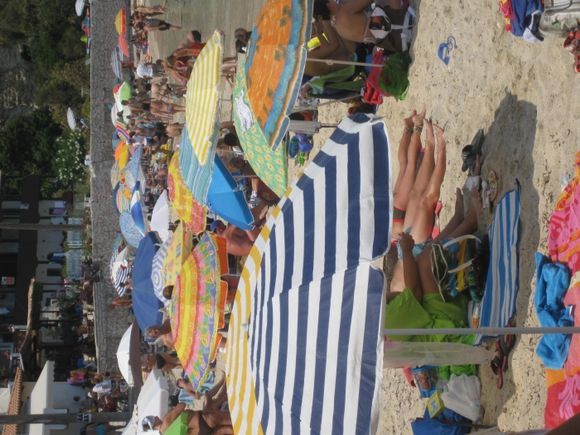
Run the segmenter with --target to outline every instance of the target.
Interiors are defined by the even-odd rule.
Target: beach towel
[[[506,29],[516,36],[523,37],[526,32],[526,29],[537,31],[537,23],[533,24],[533,16],[541,14],[543,10],[542,0],[499,0],[500,10],[501,10],[506,20]]]
[[[520,187],[518,183],[515,189],[506,193],[499,202],[494,213],[493,219],[488,231],[490,255],[489,264],[481,307],[480,322],[480,327],[505,327],[515,312],[517,295],[519,287],[519,257],[518,248],[519,236],[518,232],[520,212]],[[475,343],[480,343],[483,337],[478,336]]]
[[[572,376],[566,376],[563,370],[546,370],[546,378],[548,386],[544,418],[545,422],[545,427],[549,429],[557,427],[567,420],[580,412],[580,374],[576,374]]]
[[[548,250],[552,260],[567,264],[572,274],[580,270],[580,151],[576,153],[576,163],[575,176],[564,189],[557,201],[552,214],[549,219],[548,228]]]
[[[535,306],[538,317],[542,326],[547,327],[556,327],[573,326],[573,321],[569,311],[564,306],[564,297],[569,285],[570,277],[567,269],[563,264],[549,262],[549,258],[537,252],[535,257],[536,265],[536,281]],[[558,369],[562,368],[567,357],[570,344],[570,334],[547,334],[542,336],[535,351],[541,359],[545,366],[552,369]]]
[[[574,274],[571,280],[569,288],[564,299],[564,303],[566,307],[574,307],[572,308],[574,319],[574,326],[580,326],[580,270]],[[573,334],[571,339],[568,357],[564,366],[565,369],[568,374],[574,373],[575,371],[580,370],[580,334]]]

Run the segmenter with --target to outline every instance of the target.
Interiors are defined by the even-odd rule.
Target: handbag
[[[480,276],[476,269],[476,263],[480,255],[482,242],[477,236],[471,235],[465,235],[460,237],[446,240],[442,243],[433,243],[431,253],[431,269],[441,296],[444,301],[448,301],[454,299],[459,293],[467,293],[470,298],[477,301],[481,299],[483,288],[478,277]]]

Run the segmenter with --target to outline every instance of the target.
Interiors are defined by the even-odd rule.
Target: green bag
[[[172,423],[167,429],[164,433],[164,435],[187,435],[188,429],[188,422],[189,424],[187,413],[182,412]]]

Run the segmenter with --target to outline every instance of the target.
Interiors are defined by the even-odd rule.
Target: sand
[[[463,183],[465,177],[461,170],[460,150],[480,127],[486,131],[483,174],[493,170],[499,173],[501,193],[511,189],[518,179],[522,187],[522,230],[520,252],[520,289],[517,306],[517,325],[536,326],[538,322],[533,308],[534,270],[533,256],[536,251],[545,251],[547,219],[566,178],[571,174],[580,128],[579,77],[573,72],[571,56],[561,47],[562,39],[549,39],[539,44],[530,44],[503,31],[503,21],[495,1],[483,0],[455,1],[417,0],[411,2],[417,11],[418,23],[412,50],[413,62],[410,72],[411,87],[405,102],[386,99],[379,112],[388,126],[393,156],[402,130],[401,119],[413,109],[427,108],[428,116],[446,128],[448,165],[441,198],[444,204],[440,219],[444,225],[451,216],[455,188]],[[497,424],[503,430],[522,430],[542,427],[546,387],[541,363],[534,353],[537,337],[526,336],[517,342],[502,390],[497,390],[491,370],[482,366],[482,404],[485,409],[484,424]],[[199,28],[206,36],[213,26],[224,29],[230,38],[236,26],[249,27],[262,1],[216,1],[217,9],[201,0],[169,0],[168,21],[190,29]],[[411,433],[409,420],[422,414],[423,409],[417,391],[406,385],[399,370],[384,370],[379,434]],[[436,57],[437,46],[451,35],[455,36],[458,46],[452,53],[448,67]],[[334,104],[320,109],[320,121],[337,123],[346,113],[346,105]],[[165,54],[185,32],[175,31],[160,35],[153,49]],[[317,150],[331,131],[324,129],[316,139]],[[481,227],[485,228],[489,221],[489,213],[483,213]],[[291,168],[296,177],[301,168]]]

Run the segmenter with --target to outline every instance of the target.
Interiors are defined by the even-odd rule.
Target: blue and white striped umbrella
[[[367,434],[376,430],[378,422],[378,400],[381,381],[383,344],[381,329],[384,278],[381,271],[372,266],[371,261],[385,254],[389,246],[392,214],[388,139],[384,121],[358,114],[354,120],[346,118],[341,123],[300,179],[284,196],[269,218],[246,261],[236,295],[228,332],[226,369],[229,402],[235,433],[276,433]]]
[[[493,219],[488,231],[490,250],[489,263],[483,299],[481,303],[480,327],[506,327],[510,319],[515,313],[517,295],[519,287],[519,257],[518,250],[519,236],[518,232],[520,212],[520,188],[519,183],[514,190],[507,192],[499,202],[494,212]],[[475,342],[480,342],[482,337],[480,335]]]

